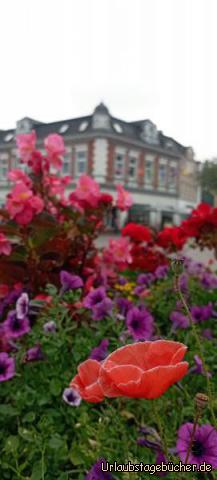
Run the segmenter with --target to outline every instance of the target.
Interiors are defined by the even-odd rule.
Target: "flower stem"
[[[163,452],[168,460],[169,460],[169,453],[167,443],[164,434],[161,420],[155,399],[152,402],[154,418],[156,421],[162,444],[163,448]]]
[[[202,365],[204,370],[207,383],[207,388],[209,400],[209,406],[212,418],[215,428],[217,428],[217,421],[215,416],[213,404],[213,400],[211,384],[209,377],[208,370],[204,357],[203,350],[201,344],[194,321],[187,303],[183,294],[180,287],[179,280],[179,276],[175,274],[175,289],[178,294],[184,308],[187,316],[189,319],[192,330],[200,355],[202,361]]]
[[[194,440],[196,430],[197,424],[198,426],[198,421],[200,417],[200,415],[198,412],[195,417],[192,431],[190,439],[190,441],[186,457],[184,463],[187,464],[188,462],[189,457],[192,449],[192,447]]]

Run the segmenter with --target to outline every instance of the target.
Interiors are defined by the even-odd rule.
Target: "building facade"
[[[92,176],[100,184],[102,191],[113,194],[116,184],[122,183],[128,191],[133,192],[134,204],[128,214],[122,214],[114,209],[112,218],[108,219],[108,225],[121,227],[126,221],[136,221],[148,224],[158,229],[167,224],[179,224],[182,219],[189,215],[192,210],[200,201],[200,187],[197,179],[198,165],[194,158],[192,147],[185,147],[172,138],[164,135],[150,120],[127,122],[113,117],[105,105],[101,103],[95,109],[92,115],[79,118],[50,123],[42,123],[29,118],[25,118],[19,121],[15,130],[0,131],[0,203],[3,204],[10,187],[7,176],[9,170],[20,165],[15,140],[16,133],[29,133],[33,128],[36,132],[38,140],[37,147],[43,151],[43,144],[45,137],[51,133],[58,133],[64,137],[66,152],[63,163],[62,174],[72,176],[73,180],[68,189],[72,189],[77,178],[84,173]]]

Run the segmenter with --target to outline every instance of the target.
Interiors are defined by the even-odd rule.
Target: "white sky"
[[[172,136],[185,145],[192,145],[199,160],[217,155],[217,0],[5,0],[0,2],[0,129],[13,128],[17,120],[25,116],[48,122],[81,116],[90,114],[98,103],[103,100],[114,116],[130,121],[150,118],[165,134]]]

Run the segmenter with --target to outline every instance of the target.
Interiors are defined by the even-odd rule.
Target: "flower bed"
[[[132,204],[131,195],[118,185],[115,199],[101,192],[97,183],[86,175],[81,176],[74,191],[67,196],[65,190],[71,179],[52,174],[50,168],[60,169],[64,147],[63,140],[59,135],[51,134],[45,141],[46,157],[35,149],[36,137],[34,132],[17,137],[17,143],[22,162],[28,165],[28,174],[18,169],[10,172],[9,176],[14,185],[1,212],[0,237],[0,435],[1,456],[0,463],[1,479],[58,480],[145,478],[151,475],[174,479],[179,478],[215,478],[217,464],[216,395],[217,389],[215,380],[217,360],[217,276],[207,267],[182,256],[181,249],[190,237],[200,248],[207,247],[216,251],[216,210],[201,204],[180,227],[170,227],[157,234],[143,225],[127,224],[119,239],[109,241],[107,248],[96,249],[95,240],[103,229],[103,218],[114,202],[121,210],[127,210]],[[195,472],[172,470],[181,462],[197,466]],[[132,464],[138,465],[137,472],[121,471],[120,465],[125,464],[125,471]],[[157,468],[162,462],[171,470],[162,472]],[[204,463],[211,465],[212,471],[196,471],[205,468]],[[106,470],[110,463],[115,467],[110,472]],[[138,471],[144,463],[146,470]]]

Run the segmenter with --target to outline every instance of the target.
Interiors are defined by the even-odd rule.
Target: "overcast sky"
[[[185,145],[192,145],[199,160],[217,155],[217,0],[7,0],[0,2],[0,64],[1,68],[0,81],[0,129],[13,128],[17,120],[27,116],[46,122],[88,115],[100,101],[104,101],[113,115],[128,121],[149,118],[166,134],[173,137]]]

